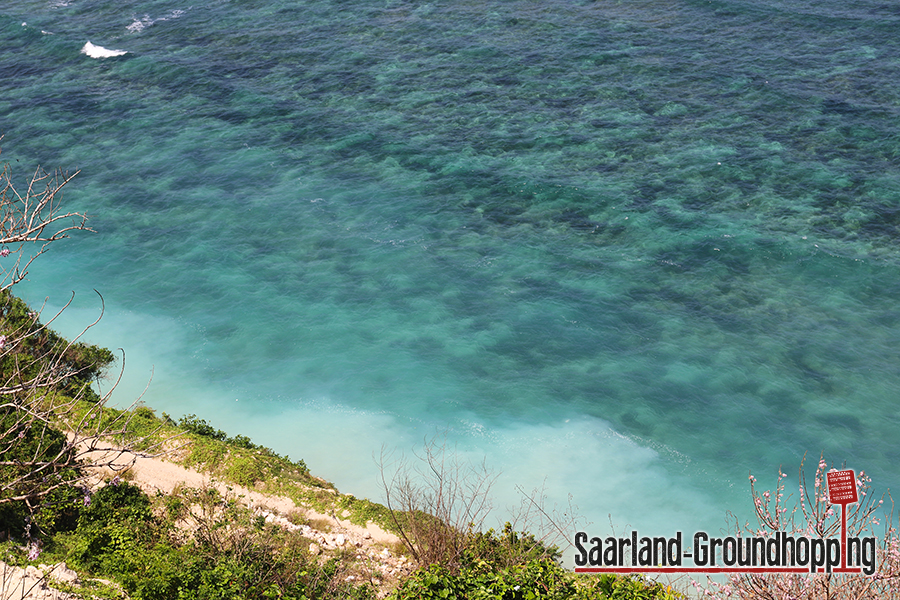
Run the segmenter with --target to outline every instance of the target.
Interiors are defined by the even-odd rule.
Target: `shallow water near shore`
[[[900,253],[900,97],[898,93],[900,12],[877,2],[637,2],[340,3],[131,1],[13,0],[0,9],[1,154],[23,178],[36,165],[82,170],[65,193],[66,207],[88,212],[96,232],[56,244],[17,292],[34,304],[49,296],[49,311],[77,293],[57,328],[72,336],[95,317],[102,293],[107,314],[86,339],[126,351],[128,367],[116,401],[129,403],[154,375],[144,401],[176,417],[188,413],[300,459],[344,491],[380,499],[374,455],[384,446],[408,453],[425,438],[444,432],[451,448],[500,471],[497,506],[517,503],[517,488],[544,487],[553,503],[572,499],[596,530],[627,526],[656,533],[722,528],[727,510],[749,519],[747,473],[774,480],[780,466],[793,476],[805,454],[868,472],[879,492],[899,484]],[[81,52],[87,42],[125,55],[97,59]]]

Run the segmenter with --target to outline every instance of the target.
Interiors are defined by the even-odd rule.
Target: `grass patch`
[[[389,531],[396,529],[389,509],[381,504],[375,503],[367,499],[361,499],[349,494],[339,496],[336,501],[336,506],[341,509],[350,511],[349,521],[354,524],[365,527],[369,521],[374,522],[382,528]]]

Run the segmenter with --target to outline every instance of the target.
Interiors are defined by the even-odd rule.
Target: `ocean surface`
[[[793,487],[803,455],[868,473],[879,493],[900,483],[900,4],[880,0],[395,1],[349,0],[5,0],[0,8],[0,155],[23,182],[36,166],[81,171],[64,192],[64,209],[88,212],[94,230],[59,243],[36,263],[17,293],[49,312],[76,298],[54,326],[72,336],[98,316],[102,297],[106,314],[84,339],[125,351],[125,377],[113,400],[128,405],[151,380],[143,401],[175,417],[194,412],[216,426],[300,459],[343,491],[382,500],[376,460],[381,449],[409,457],[435,434],[464,460],[481,461],[497,472],[495,517],[503,520],[522,490],[544,489],[549,505],[573,503],[593,531],[720,531],[728,511],[750,520],[748,473],[770,488],[781,466]]]

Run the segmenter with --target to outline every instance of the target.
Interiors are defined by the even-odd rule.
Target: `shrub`
[[[143,554],[143,547],[154,539],[155,521],[151,511],[149,498],[137,487],[127,483],[108,484],[91,497],[87,506],[81,511],[76,532],[77,538],[72,555],[73,563],[92,572],[125,575],[136,570]]]
[[[190,414],[181,418],[178,423],[181,428],[187,432],[221,441],[224,441],[228,436],[224,431],[216,429],[209,424],[206,420],[198,418],[195,414]]]
[[[133,600],[190,600],[292,598],[350,598],[367,599],[373,596],[371,588],[355,586],[346,581],[346,571],[338,560],[320,565],[308,552],[309,541],[297,534],[266,525],[248,509],[228,495],[222,495],[214,489],[182,489],[161,499],[164,518],[155,515],[150,499],[134,486],[120,483],[102,488],[82,512],[77,532],[69,537],[70,550],[66,560],[75,566],[117,580]],[[192,534],[185,540],[184,531]]]
[[[557,563],[562,556],[560,549],[554,545],[548,545],[536,538],[534,534],[525,532],[516,532],[508,521],[504,526],[502,533],[498,533],[491,529],[485,532],[469,532],[465,544],[464,561],[469,564],[484,562],[496,568],[502,568],[520,564],[524,564],[537,560],[547,559]]]
[[[0,430],[5,433],[2,445],[2,463],[0,463],[0,478],[5,484],[0,494],[7,498],[19,496],[27,493],[36,483],[29,476],[34,469],[34,464],[53,463],[42,469],[41,478],[57,474],[69,468],[74,450],[67,448],[65,435],[43,422],[35,422],[23,414],[24,409],[7,405],[0,408]]]
[[[684,600],[685,596],[658,582],[649,581],[639,576],[619,576],[608,574],[603,574],[596,577],[592,576],[582,579],[578,598],[594,598],[602,600]]]
[[[2,289],[0,293],[0,331],[5,333],[4,341],[9,344],[1,346],[5,351],[0,362],[0,379],[5,382],[34,380],[46,375],[42,372],[48,360],[52,360],[55,370],[66,375],[55,381],[54,387],[71,396],[88,394],[95,400],[100,400],[88,385],[100,376],[115,360],[115,355],[106,348],[79,342],[73,344],[39,322],[39,316],[25,302],[13,295],[9,289]]]
[[[388,458],[383,451],[379,464],[380,474],[385,495],[385,503],[395,530],[413,557],[422,565],[441,564],[455,571],[460,567],[468,540],[467,532],[480,530],[491,508],[490,489],[498,476],[483,464],[475,465],[466,463],[454,455],[448,455],[446,447],[435,438],[426,442],[418,465],[412,466],[401,459],[388,479]]]
[[[150,501],[140,488],[130,483],[120,482],[115,478],[93,495],[79,517],[79,526],[83,527],[97,524],[102,526],[113,523],[127,522],[142,525],[153,518],[150,508]]]
[[[568,572],[552,560],[545,558],[532,560],[523,564],[497,569],[485,564],[469,566],[456,573],[443,566],[433,565],[419,570],[402,583],[391,596],[391,600],[466,600],[470,599],[485,600],[683,600],[684,596],[655,582],[650,582],[638,577],[623,577],[611,575],[602,575],[598,577],[579,578]]]
[[[225,471],[225,475],[227,479],[245,487],[252,487],[258,482],[264,480],[266,476],[265,468],[256,457],[233,457]]]

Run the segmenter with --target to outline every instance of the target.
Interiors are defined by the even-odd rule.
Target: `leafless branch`
[[[392,456],[383,449],[378,463],[387,506],[401,538],[415,559],[422,564],[438,563],[453,568],[457,566],[465,548],[466,537],[474,531],[480,531],[492,507],[490,489],[498,477],[484,463],[474,464],[464,462],[458,455],[448,453],[445,440],[436,437],[424,442],[421,454],[415,454],[418,461],[412,465],[403,458],[392,462]]]
[[[25,278],[33,261],[47,250],[51,243],[68,237],[70,232],[78,230],[93,231],[87,225],[87,215],[77,212],[62,212],[61,207],[64,187],[79,173],[58,170],[48,173],[39,167],[24,184],[24,191],[14,183],[9,165],[4,165],[0,171],[0,259],[0,290],[6,290]]]

